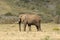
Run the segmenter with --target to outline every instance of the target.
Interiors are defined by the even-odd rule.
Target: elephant
[[[21,23],[25,24],[24,25],[24,31],[26,31],[26,25],[28,25],[29,29],[30,32],[31,30],[31,25],[35,25],[37,29],[37,31],[41,31],[41,17],[35,14],[22,14],[20,15],[19,16],[19,29],[21,32]]]

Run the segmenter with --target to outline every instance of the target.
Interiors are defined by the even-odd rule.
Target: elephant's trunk
[[[19,29],[21,32],[21,18],[19,21]]]

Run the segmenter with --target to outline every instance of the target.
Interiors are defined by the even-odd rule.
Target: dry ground
[[[60,24],[52,24],[49,23],[45,24],[41,24],[42,28],[42,31],[38,32],[36,30],[35,26],[32,26],[32,31],[30,32],[29,33],[28,28],[27,26],[27,31],[25,33],[23,30],[23,26],[22,24],[22,29],[21,33],[18,29],[20,28],[18,28],[18,24],[0,24],[0,40],[60,40],[60,28]],[[55,29],[57,30],[53,30],[54,28],[58,28],[59,30]]]

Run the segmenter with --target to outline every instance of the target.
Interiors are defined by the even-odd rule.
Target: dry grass
[[[54,31],[53,28],[57,27],[60,28],[60,24],[49,24],[49,23],[48,24],[41,24],[42,28],[43,31],[42,32],[40,31],[40,32],[37,32],[35,26],[32,27],[32,31],[30,32],[28,31],[28,27],[27,27],[27,31],[25,32],[23,31],[23,27],[22,27],[22,31],[20,33],[19,30],[18,30],[19,28],[18,28],[18,24],[0,24],[0,40],[60,40],[60,32],[59,31]],[[23,25],[22,26],[23,26]]]

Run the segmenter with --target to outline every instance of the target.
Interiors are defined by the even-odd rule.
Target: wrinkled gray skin
[[[29,29],[30,32],[31,30],[31,25],[35,25],[37,29],[37,31],[41,31],[41,24],[40,26],[41,21],[40,16],[33,14],[21,14],[19,17],[19,29],[21,32],[21,23],[25,24],[24,25],[24,31],[26,31],[26,25],[28,25]]]

